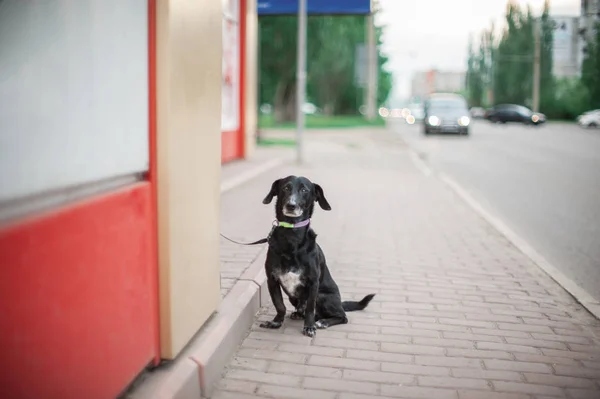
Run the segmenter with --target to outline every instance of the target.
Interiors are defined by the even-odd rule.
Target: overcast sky
[[[382,10],[376,21],[378,25],[386,25],[383,49],[390,59],[388,67],[394,74],[395,85],[392,96],[403,98],[410,95],[410,79],[414,71],[435,68],[442,70],[466,70],[468,39],[470,33],[477,34],[489,26],[492,20],[502,23],[504,13],[506,8],[507,0],[416,0],[412,1],[396,0],[379,0]],[[580,0],[551,0],[551,14],[556,15],[579,15]],[[541,13],[544,0],[516,0],[523,5],[530,3],[535,13]]]

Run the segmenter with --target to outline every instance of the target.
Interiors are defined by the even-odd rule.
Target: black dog
[[[269,292],[277,313],[273,320],[259,325],[264,328],[276,329],[282,326],[287,311],[282,296],[281,287],[285,291],[296,310],[289,317],[295,320],[304,319],[303,335],[314,337],[317,328],[323,329],[331,326],[348,322],[345,312],[365,309],[375,294],[368,295],[360,301],[348,301],[342,302],[339,290],[328,269],[323,251],[316,242],[316,234],[309,225],[316,201],[323,210],[332,210],[320,186],[303,177],[290,176],[275,181],[262,203],[269,204],[277,196],[275,209],[278,223],[274,228],[268,240],[269,244],[265,267]]]

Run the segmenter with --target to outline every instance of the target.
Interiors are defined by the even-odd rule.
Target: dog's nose
[[[292,203],[287,203],[285,207],[287,209],[285,210],[291,211],[295,211],[296,209],[296,204]]]

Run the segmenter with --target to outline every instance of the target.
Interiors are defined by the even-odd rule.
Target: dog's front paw
[[[304,314],[300,312],[295,311],[290,314],[290,319],[295,320],[303,320],[304,318]]]
[[[315,326],[305,326],[303,329],[303,335],[313,338],[316,334],[316,330]]]
[[[281,322],[271,321],[267,321],[260,324],[261,329],[262,328],[271,329],[279,329],[282,325],[283,323]]]
[[[326,322],[319,320],[315,323],[316,328],[321,329],[326,329],[328,326],[327,322]]]

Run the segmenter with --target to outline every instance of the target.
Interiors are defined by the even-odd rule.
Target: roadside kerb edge
[[[504,236],[520,251],[528,257],[541,269],[555,281],[572,296],[579,303],[598,319],[600,319],[600,303],[587,292],[564,274],[547,260],[521,237],[512,230],[501,220],[489,212],[464,189],[455,181],[443,173],[440,173],[436,176],[449,187],[457,195],[462,199],[485,220]]]
[[[410,151],[410,157],[413,162],[414,166],[427,176],[433,175],[448,187],[482,218],[493,227],[521,252],[564,289],[579,303],[597,319],[600,319],[600,302],[594,298],[586,291],[569,278],[547,260],[521,237],[511,229],[500,219],[487,210],[454,180],[442,172],[436,171],[421,158],[418,153],[410,143],[403,139]]]

